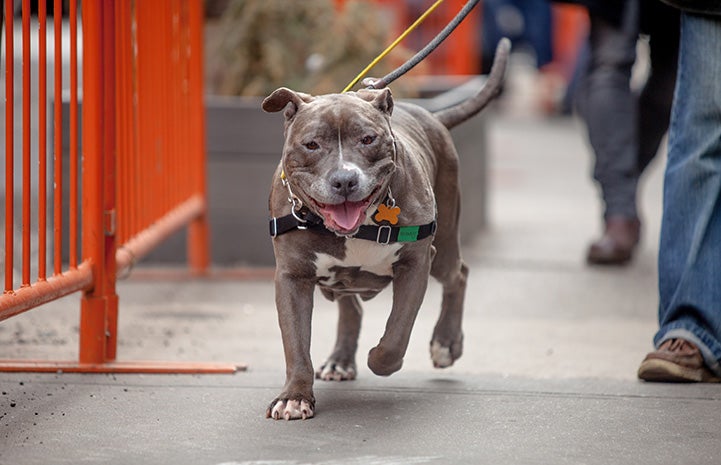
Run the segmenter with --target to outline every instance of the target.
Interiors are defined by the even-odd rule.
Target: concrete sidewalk
[[[279,391],[284,379],[284,363],[270,280],[150,280],[142,269],[119,286],[121,302],[119,359],[195,360],[248,363],[249,371],[223,376],[138,375],[0,374],[0,464],[106,463],[111,464],[467,464],[721,464],[721,387],[714,385],[665,385],[637,382],[634,371],[650,346],[656,326],[656,252],[660,213],[662,159],[657,162],[644,183],[640,201],[644,217],[644,239],[633,265],[623,269],[589,268],[583,260],[587,243],[600,232],[600,207],[590,177],[590,159],[580,124],[571,119],[547,119],[510,112],[490,116],[490,226],[464,253],[472,271],[466,303],[465,354],[450,370],[432,369],[427,346],[439,306],[441,289],[432,282],[416,325],[403,369],[389,378],[375,377],[365,365],[365,354],[380,338],[390,305],[390,291],[367,303],[359,348],[359,379],[353,382],[316,384],[317,416],[310,421],[274,421],[263,418],[266,406]],[[76,357],[78,301],[71,297],[0,323],[0,358],[72,359]],[[314,318],[313,361],[320,364],[332,348],[336,321],[335,307],[318,294]],[[465,199],[465,208],[473,208],[473,199]]]

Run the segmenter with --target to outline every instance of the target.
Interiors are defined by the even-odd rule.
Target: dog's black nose
[[[357,172],[353,170],[348,170],[342,169],[334,172],[330,175],[329,182],[333,193],[344,197],[348,197],[357,190],[359,182],[359,176]]]

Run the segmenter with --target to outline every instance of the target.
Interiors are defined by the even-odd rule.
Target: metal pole
[[[114,4],[112,0],[82,2],[83,26],[83,102],[82,111],[83,217],[83,261],[90,261],[93,269],[94,286],[83,295],[81,304],[79,360],[81,364],[102,364],[114,360],[115,350],[114,346],[116,323],[118,298],[115,292],[114,205],[115,180],[114,169],[115,156],[114,33]]]

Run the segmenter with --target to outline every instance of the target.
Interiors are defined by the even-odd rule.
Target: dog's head
[[[285,140],[283,152],[282,167],[294,193],[314,213],[323,218],[326,228],[340,235],[354,234],[374,207],[384,199],[395,165],[395,146],[390,124],[393,102],[390,90],[364,90],[349,93],[312,96],[280,87],[264,100],[262,106],[265,111],[274,112],[284,110],[285,122]]]

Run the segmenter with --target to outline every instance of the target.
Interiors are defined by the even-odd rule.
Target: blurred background
[[[391,2],[372,0],[307,0],[299,3],[280,0],[206,0],[207,82],[209,93],[223,95],[265,95],[282,85],[314,94],[340,91],[367,64],[434,2],[429,0],[399,0]],[[393,85],[394,94],[404,97],[415,97],[445,84],[457,82],[459,77],[488,73],[497,42],[504,36],[512,40],[515,58],[533,69],[533,78],[537,83],[537,104],[540,110],[550,113],[571,111],[566,90],[574,84],[588,29],[588,21],[585,9],[576,5],[559,4],[543,0],[484,0],[465,20],[450,37],[419,66]],[[428,43],[465,4],[465,0],[447,0],[394,50],[389,57],[378,64],[369,74],[380,76],[397,67]]]
[[[380,52],[434,3],[430,0],[302,0],[204,0],[206,140],[212,264],[219,266],[273,266],[272,248],[266,230],[268,185],[282,149],[282,122],[279,115],[267,115],[260,110],[260,99],[281,85],[312,94],[339,92]],[[509,37],[513,44],[507,82],[501,97],[493,105],[497,114],[558,118],[573,117],[572,95],[585,65],[588,19],[586,9],[577,5],[537,0],[483,0],[443,44],[416,68],[390,85],[396,98],[409,99],[433,110],[461,101],[479,90],[500,37]],[[467,244],[488,225],[488,186],[486,114],[452,132],[463,164],[463,195],[474,205],[463,212],[462,235]],[[368,74],[375,77],[387,74],[427,44],[459,12],[466,0],[447,0]],[[174,265],[186,262],[186,231],[181,229],[144,259],[152,265]],[[15,46],[15,102],[21,101],[21,47]],[[63,53],[63,106],[67,113],[69,54]],[[37,39],[31,39],[33,86],[37,77]],[[20,0],[15,1],[15,42],[20,44]],[[16,165],[20,162],[21,125],[15,125]],[[644,75],[643,40],[639,44],[638,76]],[[63,0],[63,37],[67,36],[67,0]],[[37,136],[37,118],[32,115],[33,141]],[[37,144],[32,144],[32,158],[37,161]],[[15,120],[20,122],[21,108],[15,107]],[[54,101],[53,88],[48,88],[48,102]],[[37,93],[31,93],[32,107],[37,105]],[[52,80],[52,52],[47,72]],[[31,2],[33,12],[37,13],[37,0]],[[48,15],[54,13],[49,2]]]

